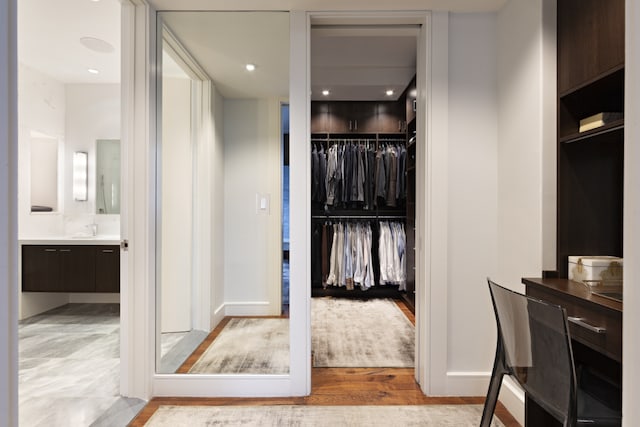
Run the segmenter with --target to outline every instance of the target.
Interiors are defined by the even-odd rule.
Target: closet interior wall
[[[415,103],[415,76],[397,101],[312,101],[310,148],[312,163],[311,213],[312,271],[311,275],[312,297],[326,296],[360,298],[375,298],[380,297],[403,298],[413,312],[415,303]],[[351,244],[355,258],[347,270],[347,279],[340,281],[333,260],[345,256],[347,234],[358,239],[358,244]],[[384,245],[388,250],[379,251],[380,244]],[[363,246],[365,254],[355,249]],[[343,251],[332,249],[339,244]]]

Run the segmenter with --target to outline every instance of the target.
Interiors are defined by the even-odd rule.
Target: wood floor
[[[161,397],[153,398],[129,425],[133,427],[143,427],[160,405],[183,405],[187,406],[206,405],[214,406],[249,405],[255,406],[274,405],[324,405],[328,406],[347,405],[415,405],[446,404],[482,404],[485,397],[429,397],[424,395],[414,380],[414,368],[312,368],[312,388],[310,396],[282,398],[189,398]],[[498,403],[496,415],[506,427],[522,427],[506,409],[502,404]],[[399,300],[398,305],[411,321],[415,324],[414,314]],[[189,365],[190,358],[184,365]]]

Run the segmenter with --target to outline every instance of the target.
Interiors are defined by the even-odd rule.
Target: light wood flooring
[[[160,405],[174,405],[197,406],[204,405],[215,406],[250,405],[254,406],[277,405],[315,405],[326,406],[349,405],[419,405],[442,404],[484,404],[484,397],[429,397],[424,395],[414,380],[414,368],[312,368],[312,388],[310,396],[281,398],[189,398],[161,397],[153,398],[130,424],[131,427],[143,427]],[[219,332],[224,325],[219,325],[203,343],[185,363],[178,372],[187,372]],[[506,427],[522,427],[500,402],[499,402],[495,414]],[[415,326],[415,316],[402,301],[398,300],[397,304]]]

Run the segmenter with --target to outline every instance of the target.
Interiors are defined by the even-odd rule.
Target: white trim
[[[447,372],[447,394],[455,396],[485,396],[486,394],[491,376],[491,372],[481,372],[463,371],[459,372],[455,371]]]
[[[505,376],[502,385],[499,396],[499,400],[516,420],[523,426],[525,425],[525,394],[521,387],[513,380],[509,377]]]
[[[289,173],[290,219],[290,370],[292,395],[309,395],[311,391],[311,331],[310,301],[311,297],[310,268],[310,237],[311,233],[310,190],[310,158],[306,144],[290,143],[289,149],[290,159]],[[290,16],[290,57],[289,80],[290,141],[307,141],[310,127],[310,69],[309,65],[310,37],[310,16],[301,11],[291,11]]]
[[[224,313],[228,316],[264,316],[273,315],[270,309],[270,305],[269,301],[257,301],[253,302],[225,302],[224,307]]]
[[[17,0],[8,0],[0,4],[0,222],[0,349],[0,401],[0,426],[18,426],[18,341],[17,326],[18,292],[17,269],[18,264],[17,190],[18,186],[17,171],[18,166],[17,83]]]
[[[416,276],[421,285],[417,287],[416,328],[422,336],[418,338],[419,352],[417,379],[426,395],[450,395],[447,387],[448,333],[448,243],[448,107],[448,34],[449,16],[447,12],[433,12],[431,16],[426,46],[421,50],[427,54],[420,62],[427,61],[426,73],[418,81],[418,103],[426,117],[417,117],[418,133],[426,136],[424,146],[417,145],[417,170],[422,172],[417,175],[416,190],[416,267]],[[420,81],[427,82],[421,88]]]
[[[155,38],[148,38],[149,30],[155,28],[155,11],[143,0],[134,0],[122,3],[122,144],[123,204],[121,214],[121,239],[129,241],[129,251],[121,251],[121,376],[120,393],[125,396],[146,399],[152,397],[151,378],[154,367],[154,322],[149,320],[155,316],[155,294],[153,284],[155,280],[155,263],[153,257],[155,250],[154,218],[152,214],[155,208],[155,193],[150,190],[155,174],[155,163],[151,145],[155,140],[155,78],[152,73],[155,57]]]
[[[214,396],[233,397],[286,397],[290,396],[291,383],[289,375],[248,375],[236,374],[216,375],[214,380],[212,375],[191,374],[187,375],[158,375],[154,378],[154,396],[163,396],[210,397]]]

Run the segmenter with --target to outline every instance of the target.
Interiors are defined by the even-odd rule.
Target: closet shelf
[[[575,133],[559,138],[559,142],[564,143],[571,143],[588,140],[595,138],[599,136],[618,131],[623,131],[624,127],[624,119],[620,119],[612,122],[601,127],[584,132],[580,133]]]
[[[624,70],[625,66],[624,64],[620,64],[580,84],[570,88],[558,94],[558,98],[564,98],[569,96],[591,86],[614,86],[624,82]]]

